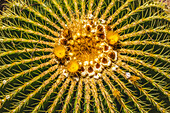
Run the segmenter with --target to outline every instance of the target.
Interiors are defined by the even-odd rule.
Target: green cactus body
[[[92,112],[99,113],[117,113],[121,112],[128,113],[160,113],[169,113],[170,99],[170,61],[169,57],[170,53],[170,31],[169,27],[170,23],[170,16],[165,4],[151,0],[9,0],[6,10],[0,16],[0,112],[21,113],[37,113],[46,112],[50,113],[54,112],[59,113],[88,113]]]

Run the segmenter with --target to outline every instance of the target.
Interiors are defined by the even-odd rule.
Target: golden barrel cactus
[[[4,113],[8,112],[13,113],[39,113],[43,112],[54,113],[91,113],[149,113],[169,113],[170,99],[170,46],[169,39],[170,41],[170,16],[166,4],[152,0],[9,0],[6,6],[6,10],[2,11],[2,15],[0,15],[0,112]]]

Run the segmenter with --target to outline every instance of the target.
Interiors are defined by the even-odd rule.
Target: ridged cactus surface
[[[159,3],[152,0],[9,0],[6,10],[2,11],[2,15],[0,15],[0,112],[4,113],[8,112],[13,113],[41,113],[45,112],[52,113],[52,112],[59,113],[120,113],[169,113],[170,107],[170,42],[170,14],[163,3]]]

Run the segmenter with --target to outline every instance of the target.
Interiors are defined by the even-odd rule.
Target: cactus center
[[[102,71],[107,68],[111,68],[117,60],[117,47],[119,38],[119,34],[114,32],[110,27],[105,21],[106,20],[99,20],[95,21],[90,15],[89,17],[85,17],[87,18],[83,20],[75,20],[71,25],[67,25],[61,32],[61,35],[56,42],[56,44],[54,48],[54,53],[56,57],[56,58],[59,62],[65,68],[63,74],[69,75],[72,77],[89,77],[100,78]]]

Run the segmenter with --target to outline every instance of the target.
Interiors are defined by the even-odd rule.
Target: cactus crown
[[[114,113],[122,112],[127,113],[138,113],[157,112],[168,113],[170,104],[170,73],[168,69],[170,68],[169,52],[170,46],[169,41],[170,31],[169,27],[170,21],[168,9],[166,9],[166,5],[152,0],[9,0],[5,11],[2,11],[0,18],[0,112],[30,112],[34,113],[41,112],[60,112],[64,113],[69,112],[96,112],[101,113],[105,112]]]

